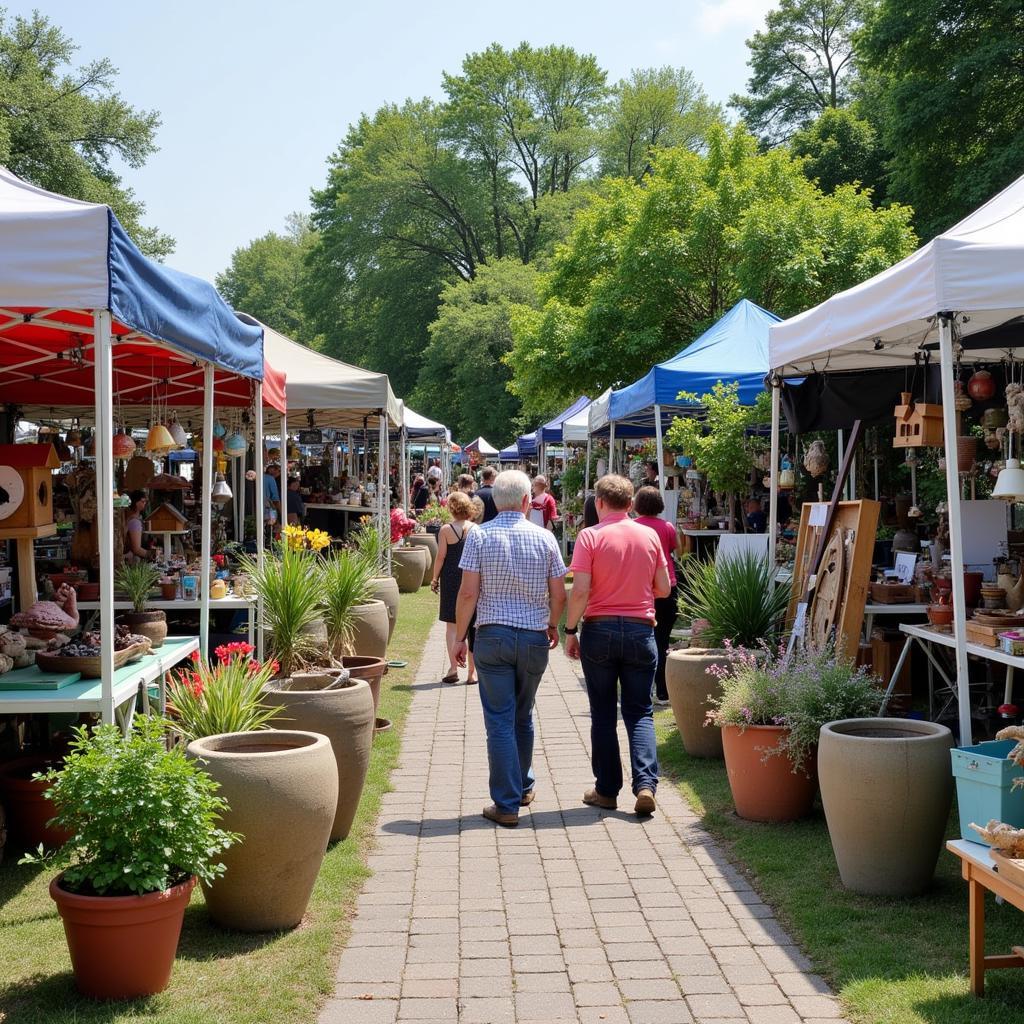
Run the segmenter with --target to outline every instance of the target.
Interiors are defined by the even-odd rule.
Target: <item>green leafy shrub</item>
[[[356,551],[342,549],[334,552],[323,562],[323,599],[324,613],[330,641],[336,654],[350,643],[353,630],[353,608],[370,600],[370,581],[374,571],[371,561]]]
[[[148,562],[125,562],[115,572],[115,587],[123,592],[132,604],[134,612],[139,613],[145,611],[150,592],[160,579],[161,573],[158,567]]]
[[[241,837],[218,828],[217,821],[228,808],[225,800],[215,794],[220,786],[178,747],[166,748],[166,720],[140,716],[126,737],[114,724],[100,725],[91,732],[83,726],[77,728],[62,766],[39,776],[52,784],[46,793],[57,808],[55,823],[73,833],[73,837],[56,853],[27,855],[22,863],[51,863],[64,868],[64,888],[87,895],[139,895],[166,890],[193,875],[208,883],[226,870],[216,857]]]

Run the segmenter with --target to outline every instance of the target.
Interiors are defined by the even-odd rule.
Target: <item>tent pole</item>
[[[402,506],[404,511],[408,513],[408,484],[409,484],[407,467],[408,463],[408,445],[407,428],[403,425],[400,432],[400,447],[399,470],[401,475],[400,488]]]
[[[584,501],[589,496],[590,486],[590,469],[592,448],[590,435],[588,434],[587,438],[586,453],[585,474]]]
[[[244,545],[245,541],[246,484],[246,479],[248,452],[247,442],[240,459],[235,460],[240,463],[238,475],[239,489],[235,496],[239,511],[239,528],[237,536],[238,541]]]
[[[777,375],[771,374],[771,433],[769,499],[768,554],[770,567],[774,567],[776,554],[778,529],[778,470],[780,455],[780,431],[781,381]]]
[[[656,445],[656,455],[658,463],[658,473],[659,489],[663,504],[664,503],[666,486],[664,467],[664,453],[663,438],[661,416],[661,406],[655,403],[654,410]]]
[[[378,504],[381,526],[384,535],[390,538],[389,500],[387,491],[388,477],[388,433],[387,418],[385,411],[381,408],[379,418],[379,438],[380,450],[378,464]],[[386,572],[389,576],[391,572],[391,549],[388,543]]]
[[[209,656],[210,581],[212,514],[212,503],[213,471],[215,459],[213,448],[214,388],[214,365],[208,362],[204,369],[204,404],[201,494],[202,524],[201,537],[200,584],[200,652],[203,657]]]
[[[609,444],[608,473],[611,474],[615,472],[615,425],[614,421],[609,421]]]
[[[255,386],[254,405],[255,434],[254,453],[254,511],[256,542],[256,561],[261,571],[264,563],[265,536],[266,532],[264,498],[264,459],[265,449],[262,392],[262,381],[257,381]],[[258,629],[257,638],[257,656],[259,660],[264,659],[265,639],[262,610],[257,608]]]
[[[957,457],[957,429],[953,372],[952,317],[943,313],[939,318],[939,342],[946,465],[947,498],[951,554],[953,618],[960,735],[959,745],[970,745],[972,741],[972,726],[966,641],[966,612],[960,491]]]
[[[93,316],[96,432],[95,439],[96,491],[98,499],[98,530],[101,595],[100,606],[100,650],[102,719],[104,723],[114,723],[113,677],[114,673],[114,583],[113,574],[114,556],[113,469],[112,440],[114,431],[113,414],[112,324],[110,311],[95,310]]]
[[[280,463],[279,488],[280,523],[282,528],[287,524],[287,493],[288,471],[288,429],[286,412],[281,412],[280,417]]]

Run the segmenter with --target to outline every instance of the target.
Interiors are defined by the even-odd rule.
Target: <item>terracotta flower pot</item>
[[[363,679],[350,680],[350,684],[329,690],[323,688],[339,679],[337,673],[307,674],[272,680],[265,690],[266,703],[285,708],[279,720],[284,727],[323,734],[330,740],[337,767],[338,793],[336,809],[330,835],[331,840],[344,840],[349,834],[362,792],[369,764],[375,719],[373,699],[369,686]]]
[[[374,713],[379,708],[381,680],[388,670],[387,660],[380,658],[355,655],[357,656],[345,656],[340,659],[342,666],[349,671],[352,677],[365,680],[369,685],[373,701]]]
[[[337,809],[338,771],[329,739],[323,735],[298,731],[263,730],[254,732],[221,734],[196,740],[188,745],[188,752],[220,786],[220,792],[231,808],[222,818],[222,828],[243,834],[244,839],[222,855],[227,872],[203,890],[211,918],[222,926],[243,931],[267,931],[294,928],[303,917],[326,850]]]
[[[971,435],[957,437],[957,460],[959,473],[970,473],[974,467],[977,451],[977,438]]]
[[[669,652],[666,664],[666,684],[677,728],[685,750],[691,756],[703,758],[721,758],[723,754],[721,730],[717,726],[705,725],[706,715],[711,708],[708,699],[710,695],[719,696],[721,687],[719,680],[707,671],[709,667],[728,664],[724,650],[691,648]]]
[[[394,547],[391,553],[393,574],[397,582],[398,588],[401,593],[414,593],[420,589],[428,564],[428,553],[425,547],[420,546]]]
[[[944,603],[933,603],[927,607],[927,616],[931,625],[938,627],[947,627],[952,623],[953,617],[953,605]]]
[[[160,587],[162,599],[168,601],[176,599],[177,593],[177,582],[170,582],[168,583],[161,583]]]
[[[77,988],[86,996],[96,999],[133,999],[161,992],[170,980],[185,911],[196,883],[194,876],[168,890],[139,896],[99,896],[79,895],[61,888],[61,874],[51,881],[49,892],[62,919]]]
[[[910,896],[922,892],[930,884],[941,849],[951,804],[953,785],[949,758],[954,739],[948,728],[934,723],[901,719],[873,718],[842,720],[826,724],[820,731],[818,766],[822,800],[837,865],[844,885],[858,893],[883,896]]]
[[[386,607],[389,621],[388,632],[388,643],[391,640],[397,620],[400,596],[396,579],[392,576],[373,578],[370,583],[370,594],[373,599],[383,601]]]
[[[726,769],[737,814],[748,821],[783,822],[806,817],[812,810],[816,788],[813,767],[809,766],[811,774],[793,772],[791,762],[785,754],[773,754],[765,759],[765,752],[777,746],[788,730],[775,726],[748,726],[743,729],[732,724],[721,728]]]
[[[383,601],[374,600],[364,604],[355,606],[352,610],[354,622],[350,648],[357,655],[385,658],[389,636],[389,618],[387,608]]]
[[[54,805],[45,795],[50,783],[33,779],[33,775],[50,767],[52,762],[38,756],[26,756],[7,762],[0,770],[0,798],[6,807],[9,836],[12,846],[34,850],[41,844],[47,849],[57,849],[71,838],[72,832],[47,823],[57,814]]]
[[[430,557],[427,572],[432,575],[438,552],[438,545],[437,534],[429,532],[427,533],[410,535],[407,539],[407,543],[413,546],[421,546],[427,549]],[[427,576],[429,581],[430,575]]]
[[[157,611],[131,612],[125,614],[125,621],[134,632],[150,638],[152,648],[156,649],[162,646],[168,633],[166,614],[162,609]]]

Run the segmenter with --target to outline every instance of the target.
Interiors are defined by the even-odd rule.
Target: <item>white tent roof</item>
[[[972,214],[900,262],[859,285],[838,294],[815,307],[770,328],[770,365],[789,376],[814,369],[836,371],[888,367],[909,363],[927,336],[935,330],[935,316],[944,312],[970,314],[957,327],[963,338],[1024,315],[1024,176]],[[971,352],[972,358],[999,359],[1003,350]]]
[[[469,451],[475,451],[484,456],[495,456],[499,454],[499,450],[482,437],[478,437],[464,446],[464,450]]]
[[[402,425],[402,406],[392,391],[387,374],[370,371],[339,361],[289,339],[247,314],[237,313],[238,317],[245,322],[262,326],[264,330],[264,357],[270,365],[285,372],[287,379],[287,402],[290,415],[313,409],[318,425],[357,429],[364,427],[364,418],[374,419],[380,410],[385,410],[390,423],[395,426]]]
[[[590,409],[594,403],[590,403],[577,413],[563,421],[562,428],[563,442],[586,442],[589,436],[589,425]],[[608,392],[602,395],[603,399]]]
[[[407,406],[403,400],[399,400],[402,416],[402,421],[409,437],[418,439],[427,438],[443,439],[447,442],[451,441],[450,431],[447,427],[416,412]]]
[[[587,407],[588,423],[588,430],[590,434],[595,434],[609,424],[609,413],[612,389],[610,387],[598,397]]]

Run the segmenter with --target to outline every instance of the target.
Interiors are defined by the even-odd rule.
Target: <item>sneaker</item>
[[[656,809],[656,803],[653,791],[647,788],[643,788],[636,794],[635,813],[639,816],[648,816],[653,815]]]
[[[653,706],[663,708],[670,706],[670,700],[667,698],[662,698],[656,697],[653,701]]]
[[[613,797],[606,797],[602,795],[595,788],[585,792],[582,799],[585,804],[605,809],[613,810],[617,808],[617,800]]]
[[[510,828],[518,826],[518,814],[502,812],[493,804],[484,808],[482,813],[485,818],[501,826]]]

